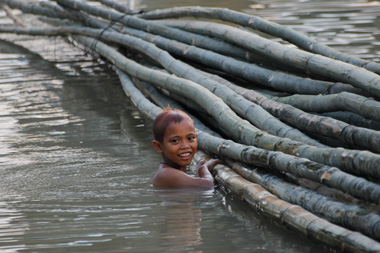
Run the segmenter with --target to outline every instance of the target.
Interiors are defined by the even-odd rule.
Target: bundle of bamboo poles
[[[65,0],[30,3],[14,0],[0,0],[7,9],[7,13],[12,13],[8,7],[38,16],[46,25],[42,27],[0,26],[0,32],[44,36],[67,36],[95,52],[114,66],[126,95],[133,101],[140,111],[153,120],[163,107],[179,108],[189,113],[195,121],[198,135],[199,148],[211,155],[223,159],[229,167],[220,165],[215,168],[215,176],[219,183],[262,213],[312,238],[335,248],[350,252],[371,251],[380,252],[380,131],[380,65],[343,54],[291,29],[255,16],[220,8],[183,7],[147,12],[134,12],[110,0],[98,0],[102,5],[87,1]],[[276,42],[268,37],[280,38],[287,43]],[[11,18],[22,24],[21,16]]]

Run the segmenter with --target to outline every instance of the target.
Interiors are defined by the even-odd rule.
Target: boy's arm
[[[209,171],[206,166],[201,167],[203,168],[199,168],[198,172],[200,177],[198,178],[189,175],[182,171],[171,168],[165,168],[160,170],[154,177],[153,182],[154,187],[159,188],[171,188],[169,187],[178,188],[210,188],[214,187],[214,179],[212,175]]]
[[[211,159],[206,162],[203,160],[197,165],[196,175],[200,177],[197,178],[189,175],[182,171],[177,170],[172,168],[159,168],[159,170],[154,177],[153,182],[154,187],[161,188],[168,188],[173,187],[180,188],[178,187],[189,188],[197,187],[202,188],[211,188],[215,186],[214,179],[210,171],[214,168],[215,165],[223,163],[221,160],[215,159]]]

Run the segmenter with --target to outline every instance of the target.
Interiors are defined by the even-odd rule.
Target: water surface
[[[238,199],[221,191],[153,190],[151,180],[160,159],[151,146],[151,122],[142,115],[124,95],[114,71],[104,62],[95,60],[63,39],[20,36],[0,35],[0,252],[28,251],[33,252],[75,252],[80,251],[101,252],[321,252],[329,250],[292,231],[287,229],[256,212]],[[292,27],[345,52],[378,62],[379,41],[378,16],[380,6],[377,2],[341,1],[156,1],[140,0],[130,4],[135,9],[151,9],[190,5],[225,7],[260,16]],[[0,24],[9,24],[9,21],[1,11]],[[28,24],[38,22],[27,17]]]

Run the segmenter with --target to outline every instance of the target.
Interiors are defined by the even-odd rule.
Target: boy
[[[211,188],[215,185],[213,176],[210,171],[217,164],[222,162],[216,159],[211,159],[207,162],[201,161],[197,167],[196,172],[197,178],[186,174],[186,168],[191,162],[197,150],[197,138],[193,121],[186,113],[176,109],[167,108],[157,116],[154,122],[153,129],[155,139],[151,142],[156,151],[162,154],[162,160],[158,169],[153,179],[153,186],[158,188],[179,187],[198,187]]]

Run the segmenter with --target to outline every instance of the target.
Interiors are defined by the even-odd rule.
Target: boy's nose
[[[185,148],[190,147],[190,143],[187,141],[183,141],[181,147],[181,148]]]

